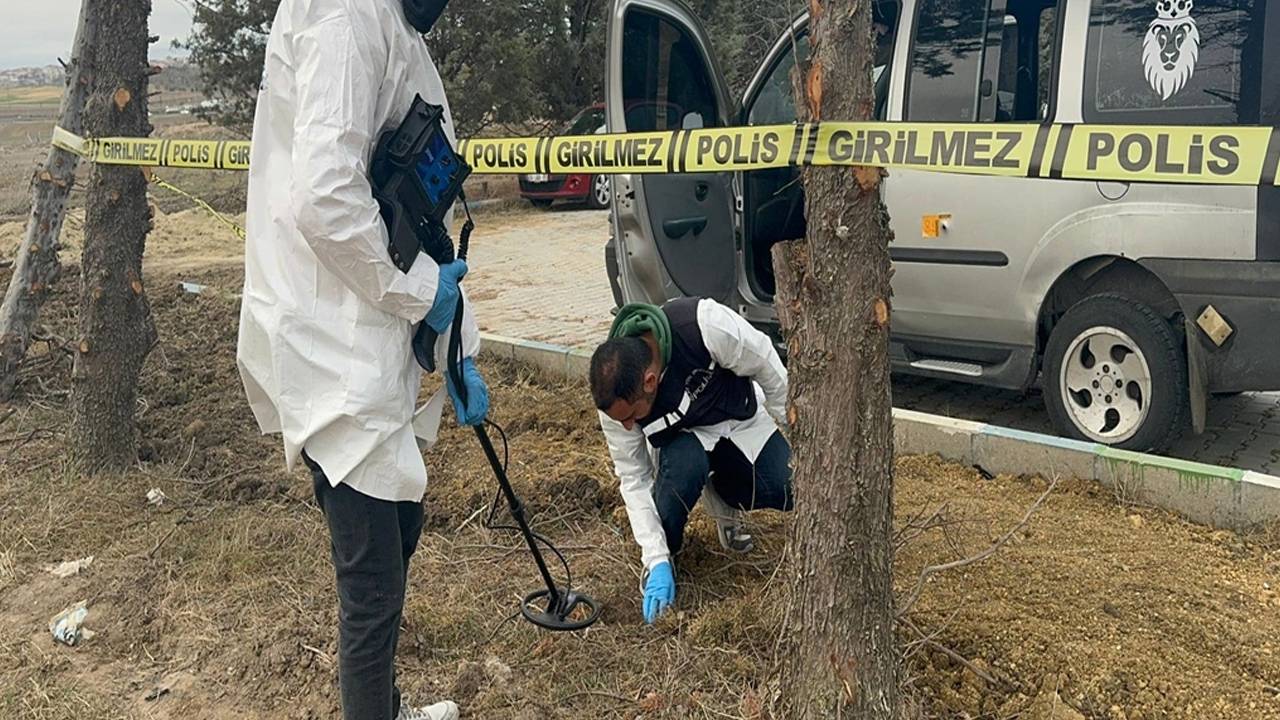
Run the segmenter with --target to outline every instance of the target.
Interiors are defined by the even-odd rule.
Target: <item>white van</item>
[[[1060,180],[1063,158],[1050,148],[1043,153],[1049,178],[981,177],[908,170],[892,170],[881,187],[895,236],[891,357],[894,370],[1015,389],[1041,384],[1052,421],[1064,435],[1139,450],[1161,450],[1190,424],[1200,431],[1209,394],[1280,389],[1280,190],[1273,183],[1280,154],[1280,128],[1267,153],[1262,187],[1235,187]],[[875,4],[875,116],[890,121],[1280,126],[1280,40],[1280,13],[1266,14],[1263,0],[939,0],[878,0]],[[654,302],[689,294],[720,299],[762,327],[776,329],[770,247],[805,233],[802,191],[794,168],[738,173],[615,176],[610,268],[620,300]],[[610,132],[789,123],[796,120],[790,81],[796,53],[808,54],[807,17],[801,16],[765,57],[742,99],[730,98],[700,23],[680,0],[614,0],[608,30],[607,119]]]

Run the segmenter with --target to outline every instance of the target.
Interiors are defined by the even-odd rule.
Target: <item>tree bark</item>
[[[890,276],[888,216],[879,197],[880,168],[830,168],[804,169],[807,227],[806,238],[776,246],[773,259],[777,283],[775,303],[788,345],[790,382],[788,411],[793,455],[796,516],[788,547],[792,590],[786,632],[790,646],[782,673],[782,717],[798,720],[843,718],[897,720],[900,709],[892,591],[893,449],[888,347]],[[808,67],[800,67],[796,84],[799,114],[805,121],[870,119],[873,112],[871,8],[868,0],[811,0],[811,53]]]
[[[142,256],[151,221],[148,204],[146,175],[136,167],[95,165],[91,171],[86,206],[84,249],[81,264],[80,331],[72,378],[71,456],[87,472],[120,470],[136,462],[136,432],[134,420],[137,380],[143,363],[157,337],[142,282]],[[149,0],[116,0],[107,8],[105,3],[92,2],[99,29],[95,58],[96,68],[84,114],[84,130],[92,137],[150,135],[147,107]]]
[[[0,310],[0,402],[11,399],[16,388],[19,366],[27,351],[40,308],[47,297],[50,285],[58,279],[61,268],[58,256],[60,231],[64,220],[67,200],[74,184],[78,158],[74,153],[51,147],[44,166],[35,173],[32,182],[32,202],[23,240],[14,259],[13,273]],[[70,62],[66,66],[66,87],[62,99],[58,122],[60,127],[77,134],[82,133],[81,117],[93,71],[93,52],[96,43],[97,23],[90,21],[90,6],[101,0],[84,0],[80,13]]]

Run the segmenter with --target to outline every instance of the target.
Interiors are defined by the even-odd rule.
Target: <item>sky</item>
[[[0,25],[0,69],[56,64],[59,57],[68,58],[73,41],[81,0],[0,0],[0,13],[4,18]],[[173,39],[185,39],[189,34],[192,18],[187,0],[152,0],[152,13],[148,24],[152,35],[159,35],[161,39],[151,46],[151,58],[163,58],[183,54],[170,46]]]

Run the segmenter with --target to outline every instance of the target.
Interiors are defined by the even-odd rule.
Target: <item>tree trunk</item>
[[[777,285],[775,303],[788,345],[790,382],[789,415],[795,474],[796,516],[788,550],[793,576],[786,631],[791,645],[782,678],[783,717],[796,720],[844,718],[898,720],[899,703],[892,589],[893,453],[888,347],[890,276],[888,218],[877,191],[882,173],[879,168],[808,168],[804,172],[807,230],[805,239],[778,245],[773,256]],[[869,120],[873,111],[871,7],[867,0],[810,0],[812,48],[809,67],[800,69],[797,84],[799,115],[806,120]]]
[[[51,148],[43,168],[36,172],[32,182],[32,202],[23,240],[16,253],[12,276],[0,310],[0,402],[11,399],[17,384],[19,366],[27,351],[40,308],[47,297],[50,285],[58,279],[61,268],[58,257],[60,232],[65,215],[66,203],[74,183],[78,157],[74,154],[58,148]],[[81,116],[93,71],[93,52],[96,42],[97,24],[90,21],[90,6],[101,0],[85,0],[80,13],[70,62],[67,66],[66,85],[57,122],[63,128],[77,134],[82,133]]]
[[[137,380],[143,363],[157,336],[142,283],[142,257],[150,220],[145,173],[136,167],[95,165],[90,174],[81,269],[80,332],[72,378],[71,454],[82,469],[89,472],[120,470],[136,462],[136,433],[134,419]],[[94,2],[91,20],[98,22],[98,42],[94,57],[96,68],[85,110],[85,130],[90,137],[150,135],[147,107],[149,0],[116,0],[110,4]]]

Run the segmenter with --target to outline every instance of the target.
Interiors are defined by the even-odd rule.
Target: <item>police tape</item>
[[[101,164],[248,171],[250,154],[250,141],[215,141],[124,137],[87,139],[59,127],[54,128],[53,145]]]
[[[212,217],[230,229],[241,240],[247,240],[246,231],[237,223],[211,206],[207,201],[161,178],[156,173],[145,170],[149,181],[167,190],[183,197],[198,207],[202,209]]]
[[[831,123],[701,129],[575,137],[475,139],[461,141],[459,151],[475,173],[692,173],[779,168],[789,166],[866,166],[996,176],[1137,182],[1243,185],[1275,184],[1280,153],[1280,129],[1245,126],[1233,127],[989,124],[878,123]]]
[[[826,122],[805,124],[698,129],[583,136],[466,139],[459,143],[459,152],[475,174],[629,174],[696,173],[757,170],[795,166],[865,166],[995,176],[1131,182],[1233,185],[1276,185],[1280,159],[1280,128],[1245,126],[1131,126],[1071,124],[960,124],[881,122]],[[84,139],[58,128],[54,143],[100,163],[240,170],[248,169],[250,145],[245,141],[205,141],[129,138]]]

